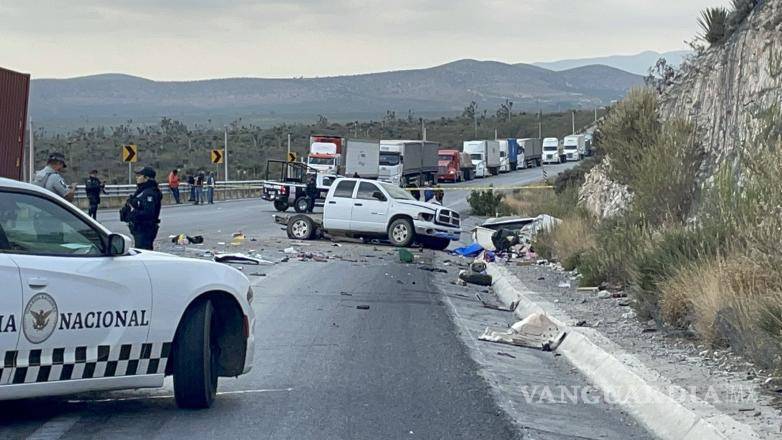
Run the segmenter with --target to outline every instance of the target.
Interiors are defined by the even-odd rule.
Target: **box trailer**
[[[380,141],[358,140],[348,139],[343,153],[344,159],[344,169],[340,169],[340,174],[350,177],[356,176],[369,179],[377,179],[379,176],[379,167],[380,145]]]
[[[486,140],[481,140],[477,141],[465,141],[463,145],[463,151],[470,154],[472,163],[475,167],[475,177],[486,177],[490,175],[498,175],[500,166],[500,147],[498,141]]]
[[[519,145],[518,158],[518,165],[523,168],[532,167],[537,167],[541,165],[542,157],[542,144],[540,138],[524,138],[517,140]]]
[[[0,177],[22,180],[24,173],[24,147],[27,121],[30,81],[30,75],[0,68]]]

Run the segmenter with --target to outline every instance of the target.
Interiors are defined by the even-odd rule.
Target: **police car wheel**
[[[274,201],[274,206],[277,211],[282,212],[286,212],[289,207],[288,203],[284,201],[276,200],[278,201]]]
[[[389,240],[394,246],[401,247],[406,247],[410,245],[415,238],[415,233],[412,222],[408,219],[404,218],[399,218],[392,222],[388,229],[388,236]]]
[[[187,311],[178,331],[173,352],[173,368],[175,399],[178,407],[196,409],[210,407],[216,395],[218,377],[217,362],[219,355],[219,349],[213,339],[212,330],[214,311],[211,301],[204,299],[193,304]]]
[[[294,203],[294,210],[298,213],[303,213],[308,211],[309,207],[309,199],[305,196],[300,196]]]

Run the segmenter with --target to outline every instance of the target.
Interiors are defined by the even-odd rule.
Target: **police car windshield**
[[[101,255],[103,246],[102,238],[97,231],[72,213],[55,203],[44,198],[26,194],[0,192],[0,233],[0,252],[48,255],[82,256]]]

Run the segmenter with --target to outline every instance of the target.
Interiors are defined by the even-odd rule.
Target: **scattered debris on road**
[[[511,303],[509,307],[500,306],[493,304],[489,303],[482,298],[479,294],[475,294],[476,298],[481,302],[484,308],[487,308],[500,311],[513,312],[516,308],[518,306],[518,302]]]
[[[515,359],[517,357],[505,352],[497,352],[497,355],[503,356]]]
[[[514,324],[507,330],[493,330],[488,326],[478,340],[501,343],[519,346],[541,349],[545,351],[551,351],[555,350],[566,336],[566,332],[562,331],[559,327],[544,314],[540,313],[532,313],[524,319]]]
[[[368,305],[358,305],[357,304],[356,309],[363,310],[369,310],[370,308],[370,306]]]

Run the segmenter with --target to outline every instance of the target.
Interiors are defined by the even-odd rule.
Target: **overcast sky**
[[[363,0],[246,1],[187,0],[0,0],[0,66],[31,73],[35,77],[68,77],[111,72],[126,73],[161,80],[184,80],[223,77],[268,77],[321,76],[426,67],[464,58],[517,63],[634,53],[646,50],[667,51],[687,48],[684,42],[697,34],[697,15],[702,8],[729,3],[725,0],[402,0],[393,1]]]

